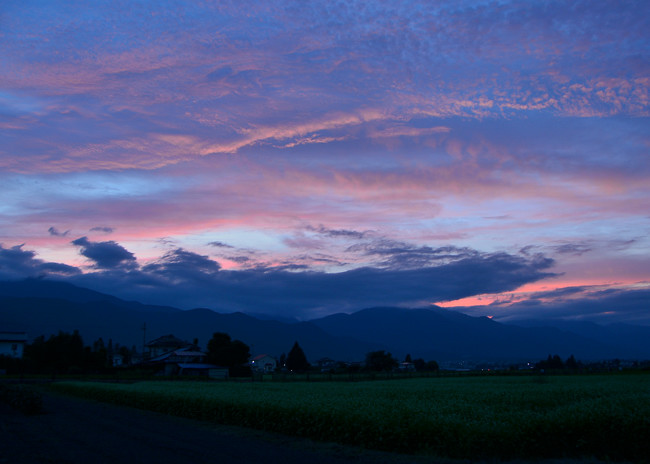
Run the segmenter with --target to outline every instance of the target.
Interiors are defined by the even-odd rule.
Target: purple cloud
[[[35,252],[23,249],[24,244],[6,248],[0,243],[0,280],[14,280],[32,277],[40,277],[44,276],[57,277],[70,276],[80,274],[80,270],[72,266],[60,263],[47,262],[37,258]]]
[[[108,227],[104,226],[102,227],[93,227],[89,230],[92,232],[99,232],[107,234],[113,233],[114,231],[114,229],[112,227]]]
[[[544,258],[529,259],[506,254],[461,253],[435,266],[406,269],[396,267],[392,269],[366,267],[338,273],[311,272],[305,265],[288,264],[284,266],[254,268],[236,271],[223,270],[219,263],[206,256],[180,249],[169,251],[157,261],[137,268],[125,249],[113,242],[92,243],[83,238],[75,241],[85,254],[103,267],[104,271],[78,275],[72,282],[110,293],[118,292],[118,296],[159,304],[175,304],[187,308],[202,305],[228,311],[244,311],[278,313],[286,316],[305,317],[319,313],[347,311],[380,304],[405,305],[467,297],[479,293],[506,291],[554,275],[547,270],[554,262]]]
[[[64,232],[60,232],[57,228],[53,227],[51,227],[48,229],[48,233],[52,236],[59,237],[64,237],[68,235],[70,231],[68,230],[67,230]]]
[[[97,242],[92,242],[86,237],[82,237],[71,242],[74,245],[80,247],[80,253],[94,262],[96,267],[100,269],[109,269],[120,268],[131,269],[137,266],[136,259],[133,254],[120,245],[113,241]]]

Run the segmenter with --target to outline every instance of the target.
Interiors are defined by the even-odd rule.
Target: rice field
[[[59,382],[52,387],[68,393],[109,402],[191,418],[248,427],[315,439],[355,445],[374,449],[466,459],[563,458],[593,458],[613,460],[644,461],[650,456],[650,374],[641,373],[632,375],[593,375],[587,376],[426,378],[359,382],[292,382],[286,383],[182,382],[142,382],[130,384],[75,382]]]

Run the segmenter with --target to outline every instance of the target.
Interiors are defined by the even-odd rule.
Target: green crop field
[[[143,382],[131,384],[60,382],[52,387],[66,392],[110,402],[186,417],[238,425],[327,441],[331,441],[405,453],[421,453],[454,458],[592,458],[616,460],[645,461],[650,455],[650,374],[640,373],[631,375],[549,376],[545,377],[523,376],[407,379],[359,382],[292,382],[288,383],[180,382]]]

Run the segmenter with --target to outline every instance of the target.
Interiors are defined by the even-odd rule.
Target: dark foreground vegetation
[[[33,378],[51,381],[51,389],[106,402],[140,408],[193,419],[242,426],[324,441],[363,446],[370,449],[438,457],[468,459],[592,459],[646,462],[650,452],[650,374],[647,363],[624,364],[619,361],[585,364],[571,356],[564,361],[556,354],[531,365],[456,371],[441,370],[436,362],[408,357],[401,363],[385,351],[368,352],[364,363],[323,363],[311,367],[297,342],[272,372],[252,372],[247,362],[250,357],[248,345],[217,332],[208,344],[207,360],[230,369],[230,381],[212,381],[207,377],[162,376],[146,363],[130,364],[137,351],[98,340],[86,347],[78,333],[61,332],[48,338],[39,337],[25,347],[24,359],[0,357],[0,371],[16,382]],[[38,392],[21,384],[0,383],[0,401],[30,415],[42,411],[42,399]],[[113,367],[110,360],[118,353],[128,365]]]
[[[39,392],[28,386],[14,383],[0,383],[0,403],[5,403],[25,414],[30,415],[39,414],[43,412],[43,405],[42,396]]]
[[[650,454],[650,374],[638,372],[633,374],[537,376],[441,377],[368,382],[290,382],[142,382],[127,384],[76,382],[57,382],[52,386],[59,391],[104,401],[196,419],[274,431],[290,435],[363,446],[372,449],[464,459],[594,458],[603,460],[644,462]]]

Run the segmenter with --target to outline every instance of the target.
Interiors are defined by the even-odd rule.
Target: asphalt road
[[[46,392],[44,396],[44,414],[27,416],[0,403],[0,464],[64,463],[69,464],[121,464],[136,463],[140,464],[267,463],[297,464],[344,463],[364,464],[391,463],[402,464],[411,463],[440,462],[432,459],[363,450],[359,448],[321,443],[237,427],[225,426],[180,418]]]

